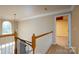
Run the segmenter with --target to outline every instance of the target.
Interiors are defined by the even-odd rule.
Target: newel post
[[[14,53],[17,54],[17,32],[14,32],[15,37],[14,35],[15,43],[15,49]]]
[[[35,34],[33,34],[32,39],[32,43],[33,55],[35,53],[36,43],[36,39]]]

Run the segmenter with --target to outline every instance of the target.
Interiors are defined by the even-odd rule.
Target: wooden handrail
[[[5,35],[0,35],[0,38],[5,37],[11,36],[15,36],[15,34],[3,34]]]
[[[25,40],[26,42],[31,43],[32,43],[32,42]]]
[[[28,41],[18,38],[20,37],[15,37],[26,44],[31,45],[29,46],[33,46],[29,43],[33,43]]]
[[[36,39],[42,37],[51,33],[53,33],[53,31],[52,31],[45,33],[37,36],[36,37],[34,33],[32,36],[32,43],[33,55],[35,53],[36,43]]]
[[[36,39],[49,34],[52,33],[53,33],[53,31],[49,31],[51,32],[46,33],[36,36]]]

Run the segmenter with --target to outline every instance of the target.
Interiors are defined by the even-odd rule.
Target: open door
[[[68,15],[64,15],[66,16],[57,16],[56,19],[56,44],[61,45],[59,46],[66,47],[67,49],[68,45],[69,41],[68,43],[69,40],[68,35],[69,37],[68,32],[69,34],[68,27],[69,29],[68,24]]]

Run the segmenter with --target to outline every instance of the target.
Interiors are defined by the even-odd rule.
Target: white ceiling
[[[16,19],[18,20],[22,20],[33,17],[33,16],[42,15],[47,13],[56,12],[62,11],[66,9],[70,9],[72,7],[68,5],[60,5],[62,6],[58,5],[42,5],[38,6],[34,5],[19,5],[15,6],[17,5],[12,6],[14,5],[10,6],[12,5],[6,6],[8,5],[1,6],[0,4],[0,17],[4,19],[14,19],[14,14],[16,14]],[[47,10],[43,9],[46,8],[47,8]]]

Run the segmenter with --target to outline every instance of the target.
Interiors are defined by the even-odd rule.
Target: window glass
[[[2,34],[11,34],[12,32],[12,26],[11,22],[8,21],[4,21],[2,25]]]

